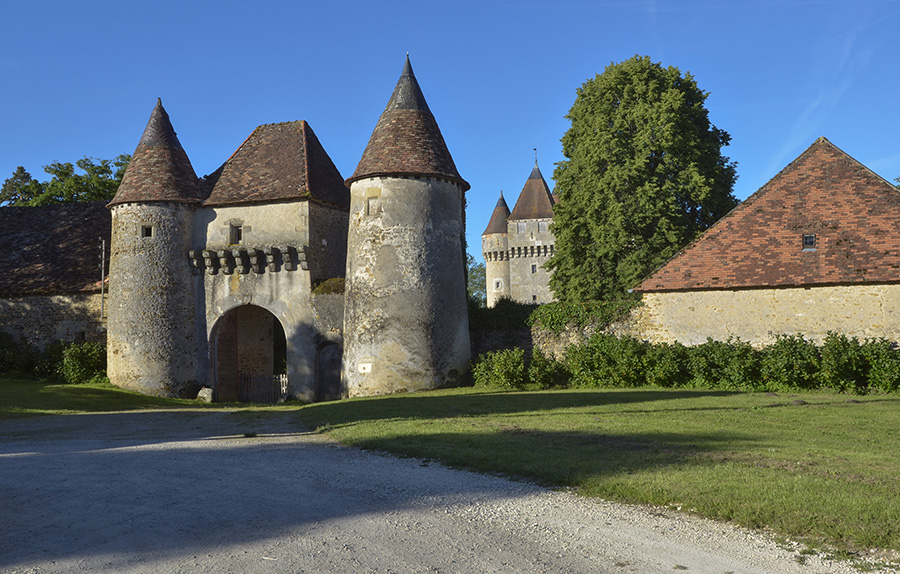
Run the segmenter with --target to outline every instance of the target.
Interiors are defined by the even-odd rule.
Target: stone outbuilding
[[[92,202],[39,207],[0,207],[0,248],[6,265],[4,273],[0,274],[0,331],[36,350],[44,350],[49,344],[59,341],[66,343],[89,341],[106,342],[105,314],[102,279],[107,268],[110,233],[110,215],[103,202]]]
[[[900,342],[900,191],[824,138],[820,138],[792,163],[639,285],[644,305],[636,315],[636,328],[640,337],[656,342],[680,342],[689,345],[734,337],[758,346],[769,344],[780,334],[801,334],[818,342],[830,331],[863,338],[881,337]]]

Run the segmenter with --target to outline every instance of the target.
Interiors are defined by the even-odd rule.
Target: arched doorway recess
[[[286,360],[286,340],[283,326],[272,313],[261,307],[250,305],[243,305],[227,312],[217,321],[211,336],[213,355],[216,400],[220,402],[250,402],[273,403],[285,397],[287,389]]]

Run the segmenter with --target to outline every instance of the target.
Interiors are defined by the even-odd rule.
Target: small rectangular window
[[[548,226],[547,222],[539,222],[538,225],[539,228],[539,232],[543,233],[548,231]]]
[[[537,266],[538,265],[534,264],[532,265],[531,266],[531,273],[534,274],[537,272]]]
[[[141,237],[144,238],[149,238],[153,236],[153,227],[151,226],[146,225],[141,227]]]
[[[537,302],[537,295],[533,295],[532,297],[532,301],[535,302]]]
[[[517,222],[517,233],[518,233],[522,234],[526,232],[526,222]]]
[[[230,244],[238,244],[242,242],[243,226],[241,225],[235,225],[233,224],[230,226],[229,241]]]
[[[816,250],[816,234],[804,234],[802,238],[802,246],[803,250]]]

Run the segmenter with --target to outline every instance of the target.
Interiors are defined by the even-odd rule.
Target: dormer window
[[[816,234],[804,234],[802,237],[802,249],[805,251],[812,251],[816,250]]]

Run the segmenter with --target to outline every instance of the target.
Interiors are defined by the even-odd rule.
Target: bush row
[[[26,343],[17,341],[6,333],[0,332],[0,373],[14,373],[35,376],[39,378],[74,384],[84,383],[99,375],[105,375],[106,363],[106,347],[99,343],[90,341],[80,343],[65,343],[61,341],[48,345],[46,349],[40,352],[33,349]]]
[[[578,388],[659,386],[751,391],[793,391],[828,390],[858,394],[891,392],[900,389],[900,354],[887,339],[868,339],[861,342],[856,338],[829,332],[821,347],[799,335],[779,335],[774,343],[762,349],[755,349],[745,342],[733,339],[725,342],[710,340],[703,344],[691,347],[680,344],[650,344],[637,339],[600,333],[584,343],[570,347],[562,360],[549,359],[536,349],[528,359],[522,349],[510,349],[486,353],[480,356],[473,367],[475,386],[516,389]]]

